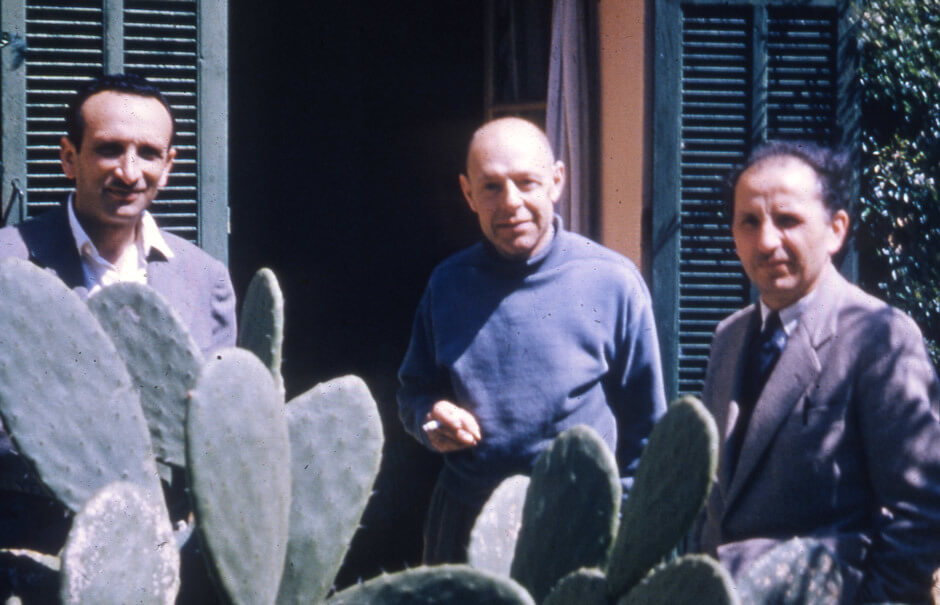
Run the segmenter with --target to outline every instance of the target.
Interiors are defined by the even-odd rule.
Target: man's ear
[[[63,171],[66,177],[71,180],[75,180],[75,169],[76,157],[78,152],[68,137],[64,136],[60,139],[60,159]]]
[[[832,237],[829,249],[830,256],[835,255],[843,246],[848,233],[850,223],[850,219],[846,211],[839,209],[831,218],[830,227],[832,231]]]
[[[177,152],[176,147],[169,147],[167,154],[167,159],[160,178],[158,187],[162,188],[167,184],[169,175],[171,171]]]
[[[459,181],[460,187],[465,199],[472,211],[476,213],[477,209],[472,194],[472,188],[468,177],[463,174],[459,174]]]
[[[551,199],[553,203],[557,203],[561,196],[565,181],[565,164],[560,160],[556,160],[552,167],[552,179],[553,185],[551,193]]]

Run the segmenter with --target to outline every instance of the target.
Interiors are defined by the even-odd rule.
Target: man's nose
[[[767,253],[773,252],[780,245],[781,239],[779,230],[775,227],[771,221],[764,221],[760,228],[758,239],[758,246],[761,251]]]
[[[510,180],[506,184],[503,200],[504,205],[509,208],[514,209],[520,207],[523,203],[522,193],[515,184],[515,183]]]
[[[122,154],[115,173],[124,183],[129,184],[137,182],[141,175],[138,158],[135,153],[129,151]]]

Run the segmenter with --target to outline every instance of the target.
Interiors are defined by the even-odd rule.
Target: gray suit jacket
[[[175,255],[169,259],[154,250],[147,259],[148,284],[163,296],[178,313],[203,353],[207,354],[219,348],[235,345],[236,333],[235,296],[227,268],[220,262],[189,242],[165,231],[160,231]],[[84,298],[86,294],[83,269],[69,225],[65,206],[48,211],[37,218],[17,225],[0,229],[0,258],[15,257],[26,259],[52,271],[68,286]]]
[[[775,544],[795,536],[818,538],[841,558],[846,579],[844,602],[897,600],[920,602],[927,599],[932,572],[940,565],[940,425],[937,420],[940,384],[918,328],[908,316],[857,289],[830,267],[825,271],[813,304],[805,310],[756,403],[733,477],[724,454],[719,462],[718,483],[710,497],[699,543],[703,550],[716,554],[735,576]],[[731,315],[716,328],[702,397],[720,428],[722,453],[737,417],[737,400],[756,304]]]

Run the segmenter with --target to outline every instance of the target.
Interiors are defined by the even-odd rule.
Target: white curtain
[[[546,130],[557,158],[565,162],[567,179],[565,189],[557,209],[568,229],[590,237],[597,237],[597,164],[596,143],[597,71],[596,0],[553,0],[551,47],[546,116]]]

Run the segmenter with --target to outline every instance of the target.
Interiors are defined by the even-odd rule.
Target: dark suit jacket
[[[940,564],[940,425],[937,420],[940,385],[917,325],[906,315],[859,290],[830,267],[824,273],[815,299],[802,315],[756,403],[733,477],[726,456],[720,456],[718,483],[710,497],[700,538],[702,550],[716,554],[735,576],[776,543],[795,536],[818,538],[842,559],[846,583],[845,599],[925,601],[929,592],[931,574]],[[753,316],[759,309],[755,304],[730,316],[717,327],[711,350],[703,396],[719,427],[723,454],[737,416],[737,402]]]
[[[226,346],[234,346],[236,341],[235,296],[227,268],[220,262],[189,242],[165,231],[160,231],[175,256],[169,259],[154,250],[147,259],[148,284],[163,296],[178,313],[204,354]],[[36,218],[17,225],[0,229],[0,258],[15,257],[30,260],[40,266],[51,270],[68,286],[84,298],[87,294],[81,262],[69,224],[65,206],[48,211]]]

